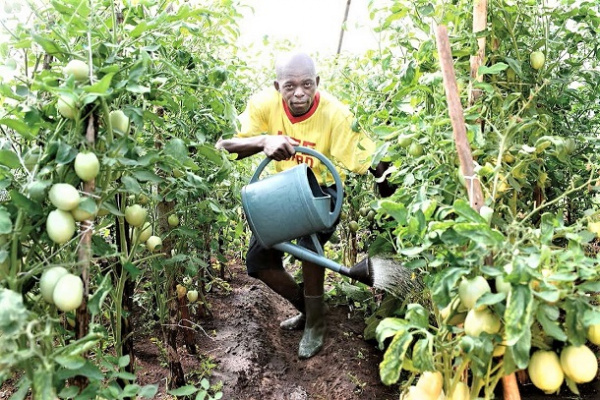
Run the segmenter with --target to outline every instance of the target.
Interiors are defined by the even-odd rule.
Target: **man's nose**
[[[299,97],[300,98],[304,96],[305,94],[302,88],[300,87],[299,87],[295,89],[294,94],[295,97]]]

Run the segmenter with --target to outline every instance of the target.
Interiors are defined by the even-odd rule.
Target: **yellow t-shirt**
[[[241,129],[237,137],[250,137],[264,134],[289,136],[299,142],[301,146],[315,149],[333,162],[343,180],[345,175],[338,165],[350,171],[360,174],[366,173],[371,163],[371,157],[375,150],[375,143],[361,132],[354,132],[351,128],[353,116],[349,109],[334,97],[323,91],[319,91],[315,96],[313,104],[307,113],[298,117],[293,116],[277,90],[272,88],[257,94],[251,98],[245,111],[240,115]],[[320,184],[332,185],[333,179],[325,166],[317,158],[298,152],[292,159],[279,162],[275,162],[275,169],[279,172],[290,168],[302,162],[306,163],[314,172]]]

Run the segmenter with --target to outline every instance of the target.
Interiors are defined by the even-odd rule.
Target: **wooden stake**
[[[479,212],[484,200],[480,182],[474,171],[472,154],[466,134],[464,115],[460,101],[452,59],[449,40],[446,27],[440,24],[436,31],[436,39],[442,72],[445,91],[453,130],[453,134],[462,172],[467,186],[470,204],[472,208]]]
[[[486,37],[480,37],[477,40],[478,48],[477,54],[470,57],[470,72],[471,80],[469,86],[469,104],[473,104],[481,95],[481,90],[474,90],[472,86],[474,81],[483,82],[483,76],[478,73],[479,67],[483,64],[485,57]],[[473,8],[473,33],[483,32],[487,27],[487,0],[475,0]]]
[[[473,166],[473,160],[469,142],[466,135],[464,116],[458,93],[449,40],[447,30],[445,26],[441,25],[436,28],[436,40],[443,77],[445,91],[448,103],[449,112],[453,129],[454,138],[461,166],[461,170],[464,176],[467,184],[469,200],[471,205],[475,210],[479,211],[484,201],[483,195],[479,179],[474,173]],[[514,373],[513,373],[502,378],[503,391],[505,400],[521,400],[516,378]]]

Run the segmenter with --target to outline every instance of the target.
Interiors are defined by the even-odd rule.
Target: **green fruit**
[[[355,221],[350,221],[348,225],[349,228],[351,232],[357,232],[359,229],[359,224]]]
[[[86,182],[93,180],[98,174],[100,166],[99,161],[97,157],[94,153],[90,152],[79,152],[76,157],[74,164],[74,168],[77,175],[80,179]]]
[[[69,211],[77,208],[81,200],[79,193],[76,188],[69,184],[65,183],[57,183],[52,186],[49,192],[48,196],[51,203],[57,208],[64,211]]]
[[[125,218],[128,223],[132,226],[137,227],[141,226],[145,222],[147,215],[147,210],[139,205],[135,204],[130,206],[126,207],[125,212]]]
[[[60,114],[64,117],[68,119],[74,119],[78,112],[78,110],[75,99],[72,97],[67,95],[63,95],[58,98],[56,106]]]
[[[84,61],[78,60],[72,60],[63,68],[63,72],[65,76],[73,75],[77,81],[84,81],[88,80],[89,76],[89,69],[88,65]]]
[[[68,270],[63,267],[58,266],[56,267],[52,267],[44,271],[41,276],[39,285],[41,294],[43,299],[50,304],[54,304],[53,297],[53,292],[57,282],[62,277],[67,274],[68,274]]]
[[[75,220],[76,221],[80,222],[88,220],[92,220],[95,218],[95,214],[87,211],[79,207],[78,207],[70,212]]]
[[[422,155],[423,155],[423,148],[421,144],[417,142],[412,142],[414,143],[411,143],[408,149],[408,154],[414,157],[418,157]]]
[[[413,136],[412,134],[410,135],[402,135],[398,136],[397,142],[400,147],[405,148],[409,147],[412,144],[413,140]]]
[[[129,130],[129,118],[125,115],[123,111],[119,110],[114,110],[109,113],[109,117],[113,130],[116,130],[118,133],[127,134]]]
[[[361,208],[360,208],[359,212],[362,217],[366,217],[369,211],[369,208],[365,207]]]
[[[198,297],[198,291],[196,290],[191,290],[187,292],[187,297],[189,301],[190,302],[192,303],[197,301]]]
[[[477,301],[483,294],[491,292],[491,288],[485,278],[481,276],[478,276],[470,280],[468,280],[463,278],[459,286],[458,291],[461,302],[466,308],[470,310],[474,308]]]
[[[80,277],[72,274],[66,274],[60,278],[57,282],[53,292],[53,300],[58,309],[65,312],[76,310],[81,305],[83,298],[83,282]]]
[[[170,227],[175,227],[179,225],[179,219],[177,215],[175,214],[170,214],[167,221]]]
[[[73,236],[76,228],[75,221],[70,212],[59,210],[54,210],[49,213],[46,222],[46,230],[48,235],[52,241],[58,244],[63,244],[70,240]]]
[[[152,235],[153,231],[150,222],[144,222],[144,224],[139,228],[134,228],[133,233],[134,237],[138,236],[138,239],[139,243],[143,243],[147,241]]]
[[[26,193],[28,193],[30,199],[39,202],[43,201],[46,197],[46,191],[48,184],[38,181],[32,181],[26,185]]]
[[[162,247],[162,241],[160,237],[156,236],[150,236],[146,242],[146,246],[147,248],[150,252],[154,252],[158,250]]]
[[[28,150],[23,157],[24,164],[28,171],[33,171],[33,170],[37,164],[41,156],[41,150],[39,147],[35,146]]]
[[[485,332],[489,334],[495,334],[499,332],[501,328],[501,320],[493,312],[486,308],[482,310],[471,309],[467,314],[464,324],[464,330],[466,334],[477,338],[481,333]]]
[[[545,54],[540,51],[535,51],[530,54],[530,64],[533,69],[538,70],[542,68],[545,62]]]

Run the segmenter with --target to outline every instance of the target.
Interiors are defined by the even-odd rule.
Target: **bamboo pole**
[[[471,79],[469,85],[469,95],[468,100],[471,105],[481,96],[481,90],[473,90],[473,81],[483,82],[483,76],[478,73],[479,67],[483,64],[485,57],[486,37],[479,37],[477,40],[478,46],[478,50],[476,54],[471,56],[470,61],[470,75]],[[473,33],[483,32],[487,27],[487,0],[475,0],[473,7]]]
[[[473,159],[469,143],[466,134],[464,116],[458,93],[453,65],[449,40],[447,30],[445,26],[441,25],[436,28],[436,40],[440,61],[450,117],[453,129],[454,138],[461,166],[461,170],[465,178],[467,185],[470,204],[478,212],[483,204],[484,199],[479,179],[474,173],[473,168]],[[520,394],[515,375],[515,372],[506,376],[502,377],[504,400],[521,400]]]
[[[339,40],[336,54],[339,55],[341,51],[344,33],[345,28],[345,24],[346,24],[349,12],[351,1],[352,0],[347,0],[347,2],[345,10],[344,18],[341,26]]]

